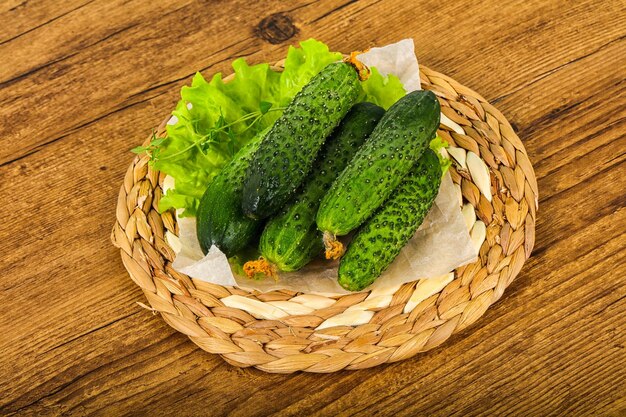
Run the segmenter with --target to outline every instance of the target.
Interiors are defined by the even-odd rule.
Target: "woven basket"
[[[178,227],[172,211],[159,214],[157,210],[165,175],[151,169],[146,155],[137,156],[127,171],[119,193],[115,222],[111,238],[120,251],[123,263],[134,282],[143,290],[152,311],[159,312],[166,322],[208,352],[221,355],[228,363],[240,367],[254,367],[271,373],[312,372],[335,372],[343,369],[356,370],[405,359],[440,345],[453,334],[471,325],[499,298],[518,273],[533,249],[538,195],[536,177],[523,145],[503,115],[478,94],[446,76],[420,66],[422,87],[434,92],[439,98],[443,114],[453,121],[452,128],[441,125],[439,135],[450,143],[449,152],[455,163],[450,170],[474,244],[480,247],[479,258],[476,262],[459,268],[447,277],[408,283],[385,292],[363,292],[335,297],[296,293],[292,291],[251,292],[235,287],[224,287],[191,278],[172,269],[171,264],[176,254],[165,241],[165,230],[178,235]],[[165,135],[165,120],[157,130],[157,136]]]

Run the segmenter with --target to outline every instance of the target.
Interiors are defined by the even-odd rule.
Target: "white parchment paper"
[[[386,271],[372,285],[369,289],[383,289],[419,279],[438,277],[476,259],[477,251],[472,243],[460,209],[458,197],[450,176],[445,174],[439,193],[431,210],[417,232]],[[229,285],[262,291],[285,289],[309,293],[332,294],[343,294],[347,292],[337,284],[337,272],[338,262],[332,262],[321,259],[314,261],[299,271],[279,274],[277,282],[271,278],[258,281],[235,275],[232,271],[225,255],[214,245],[206,256],[202,254],[196,237],[195,218],[177,218],[180,230],[178,238],[169,232],[166,237],[176,254],[173,268],[194,278],[222,285]],[[420,89],[419,69],[412,39],[406,39],[397,43],[371,50],[359,56],[360,60],[368,66],[374,66],[384,75],[393,74],[399,77],[408,92]]]

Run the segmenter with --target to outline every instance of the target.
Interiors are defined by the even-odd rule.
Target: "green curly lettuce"
[[[159,203],[159,210],[183,209],[182,216],[194,216],[200,199],[206,187],[233,155],[256,134],[273,124],[300,89],[327,65],[342,59],[342,54],[330,51],[327,45],[313,39],[300,42],[300,48],[289,47],[283,71],[276,71],[267,64],[248,65],[243,58],[233,61],[234,78],[226,83],[219,72],[208,82],[199,72],[194,76],[191,86],[182,87],[181,97],[167,126],[167,138],[155,138],[148,146],[135,148],[135,153],[146,152],[150,154],[152,167],[173,177],[176,185],[162,196]],[[373,67],[371,77],[362,83],[364,92],[361,98],[387,108],[406,93],[397,76],[384,77]]]
[[[385,77],[381,75],[375,67],[370,68],[371,73],[369,78],[361,83],[364,93],[363,101],[368,101],[378,105],[386,110],[398,100],[406,94],[406,92],[399,78],[392,74]]]
[[[443,176],[446,173],[450,167],[452,163],[449,157],[443,155],[447,155],[447,153],[442,151],[449,146],[449,143],[441,138],[438,134],[429,144],[430,149],[433,150],[438,157],[441,167]]]

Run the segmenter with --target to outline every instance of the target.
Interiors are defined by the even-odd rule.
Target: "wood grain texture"
[[[4,250],[0,260],[0,415],[340,415],[587,415],[626,415],[626,192],[626,18],[623,1],[527,1],[448,2],[358,1],[269,1],[258,7],[243,1],[70,1],[10,1],[0,4],[0,42],[0,184],[8,218],[0,232]],[[197,69],[208,75],[228,69],[230,60],[245,55],[250,62],[273,61],[282,57],[288,44],[311,37],[327,41],[333,49],[347,51],[413,36],[420,61],[472,88],[494,103],[513,123],[535,167],[540,190],[535,252],[503,297],[477,323],[438,348],[409,360],[368,370],[321,375],[270,375],[254,370],[239,370],[204,352],[134,302],[143,300],[143,294],[129,278],[108,238],[118,189],[131,156],[128,152],[173,108],[181,88]],[[258,24],[275,13],[284,16],[294,24],[293,37],[281,41],[291,30],[259,31]]]

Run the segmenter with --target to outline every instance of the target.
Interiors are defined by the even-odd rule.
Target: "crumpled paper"
[[[390,266],[368,289],[381,289],[395,287],[403,283],[421,279],[438,277],[476,259],[478,253],[472,242],[460,209],[458,196],[449,174],[445,174],[438,195],[432,208],[419,229]],[[178,237],[170,233],[165,236],[177,255],[172,268],[194,278],[221,285],[266,291],[285,289],[301,292],[331,295],[348,293],[337,282],[338,261],[315,260],[299,271],[288,273],[280,273],[277,281],[271,278],[256,280],[234,274],[226,257],[217,247],[213,246],[205,257],[201,251],[196,237],[195,218],[181,218],[177,218],[180,232]],[[419,69],[412,39],[405,40],[380,48],[373,48],[358,57],[367,66],[374,66],[384,75],[393,74],[399,77],[408,92],[420,89]]]

